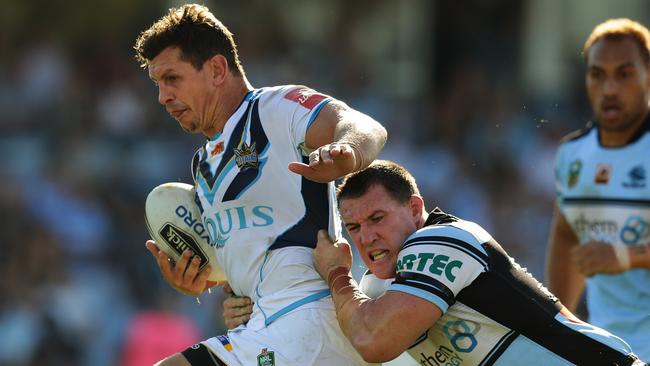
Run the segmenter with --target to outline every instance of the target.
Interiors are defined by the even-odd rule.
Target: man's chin
[[[191,123],[188,125],[180,123],[179,123],[181,127],[185,132],[193,134],[202,132],[198,129],[198,124],[194,123]]]

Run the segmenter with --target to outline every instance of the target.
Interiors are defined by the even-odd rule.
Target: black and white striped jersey
[[[561,303],[524,269],[519,266],[487,232],[475,223],[458,219],[437,209],[430,214],[425,226],[410,236],[398,256],[397,275],[387,290],[405,292],[430,301],[442,310],[443,316],[409,349],[409,353],[422,365],[584,365],[632,365],[635,361],[629,346],[621,339],[606,331],[586,323],[571,321],[560,313]],[[371,286],[372,281],[363,278],[362,289]]]

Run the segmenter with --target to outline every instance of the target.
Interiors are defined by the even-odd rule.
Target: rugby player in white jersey
[[[477,224],[460,219],[436,209],[427,214],[414,178],[402,167],[392,162],[378,160],[363,170],[347,176],[338,189],[338,201],[343,222],[369,271],[362,281],[365,287],[375,287],[373,277],[381,280],[379,286],[388,284],[386,291],[374,299],[369,298],[350,275],[352,257],[349,245],[342,240],[332,244],[325,231],[319,232],[317,246],[314,252],[315,265],[331,289],[339,322],[343,331],[363,357],[369,362],[386,362],[406,351],[421,365],[544,365],[645,365],[631,351],[625,341],[606,331],[579,320],[536,280],[516,263],[490,235]]]
[[[192,171],[204,225],[217,252],[218,263],[226,274],[235,295],[251,297],[255,305],[249,321],[224,335],[211,338],[163,360],[159,365],[357,365],[365,363],[340,331],[327,285],[314,268],[312,254],[317,230],[327,227],[334,238],[340,231],[332,180],[369,165],[386,141],[386,130],[371,118],[350,108],[344,103],[305,87],[290,85],[256,89],[247,82],[231,32],[204,7],[192,4],[172,9],[138,37],[135,47],[137,58],[159,89],[159,101],[187,132],[204,134],[208,141],[197,151],[192,162]],[[174,266],[151,240],[145,244],[155,258],[166,281],[183,293],[196,296],[205,290],[209,269],[198,271],[199,262],[188,250]]]
[[[647,28],[628,19],[613,19],[596,26],[585,44],[584,51],[586,62],[586,86],[596,123],[567,136],[558,149],[555,168],[556,176],[557,198],[547,258],[547,282],[551,291],[559,297],[571,310],[575,309],[585,288],[589,322],[606,329],[626,340],[643,361],[650,362],[650,182],[647,175],[650,170],[650,34]]]

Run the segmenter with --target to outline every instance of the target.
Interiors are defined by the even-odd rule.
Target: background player
[[[649,111],[650,83],[650,34],[645,26],[627,19],[613,19],[596,26],[585,43],[584,52],[587,66],[586,86],[596,123],[566,137],[558,150],[556,160],[556,176],[557,198],[547,258],[547,282],[550,288],[571,310],[575,309],[586,285],[589,321],[624,338],[643,360],[650,362],[650,187],[646,173],[650,168],[650,116]]]
[[[367,165],[377,154],[387,139],[385,129],[371,118],[352,109],[341,102],[302,86],[283,86],[255,89],[248,83],[238,57],[232,34],[203,6],[192,4],[173,9],[141,34],[136,43],[137,57],[159,89],[159,101],[187,132],[204,134],[209,140],[194,156],[192,168],[204,225],[217,249],[217,257],[235,294],[251,297],[256,302],[250,321],[222,336],[212,338],[164,360],[161,365],[226,364],[343,365],[364,363],[338,329],[328,288],[313,267],[312,254],[316,233],[319,228],[330,227],[334,237],[339,230],[332,183],[323,184]],[[145,245],[156,259],[164,277],[173,287],[186,294],[196,295],[204,291],[208,271],[198,272],[198,260],[187,251],[174,267],[151,240]]]

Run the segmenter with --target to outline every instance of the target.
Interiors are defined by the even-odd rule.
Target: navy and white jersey
[[[241,104],[225,124],[223,131],[210,138],[194,156],[192,170],[204,225],[216,250],[218,263],[224,271],[235,294],[249,296],[269,324],[278,317],[300,306],[318,306],[315,300],[329,295],[328,287],[314,268],[312,254],[319,229],[329,228],[331,236],[339,236],[342,228],[336,210],[333,183],[325,184],[315,183],[289,171],[288,162],[307,161],[307,153],[303,147],[307,130],[322,108],[332,99],[305,87],[291,85],[257,89],[249,92]]]
[[[600,143],[598,127],[591,127],[568,136],[559,147],[556,160],[556,184],[558,205],[582,245],[590,241],[600,241],[613,244],[633,246],[650,242],[650,183],[646,174],[650,168],[650,117],[629,143],[624,146],[613,148],[603,147]],[[597,274],[588,278],[586,294],[590,322],[622,337],[642,359],[650,363],[650,271],[645,269],[632,269],[617,275]]]
[[[439,307],[443,315],[407,352],[422,365],[601,365],[632,365],[635,360],[628,345],[621,339],[590,324],[573,322],[562,315],[560,302],[526,271],[517,264],[487,232],[475,223],[461,220],[436,209],[430,215],[424,227],[408,237],[398,257],[396,278],[386,290],[404,292],[427,300]]]

